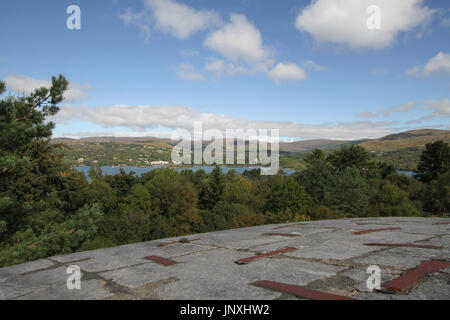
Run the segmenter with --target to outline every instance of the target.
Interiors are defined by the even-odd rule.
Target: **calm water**
[[[399,175],[400,174],[406,175],[412,177],[416,174],[412,171],[398,171]]]
[[[119,173],[121,168],[127,173],[131,172],[131,171],[135,172],[138,177],[145,173],[163,167],[156,166],[147,168],[130,166],[116,167],[103,166],[101,167],[103,174],[108,175],[115,175]],[[190,170],[194,171],[203,170],[207,173],[211,173],[215,167],[213,166],[198,166],[191,168],[178,168],[172,169],[179,172],[186,170]],[[242,174],[246,170],[258,169],[258,167],[221,167],[223,173],[227,173],[232,170],[235,170],[238,174]],[[89,171],[91,167],[87,166],[82,167],[73,167],[77,170],[84,173],[87,177]],[[295,170],[289,170],[287,169],[283,171],[289,175],[295,173]]]
[[[119,173],[121,168],[127,173],[132,171],[136,173],[137,176],[141,176],[142,174],[162,167],[158,166],[146,168],[140,167],[129,166],[117,167],[103,166],[101,167],[103,174],[108,175],[115,175]],[[178,168],[172,169],[180,172],[186,170],[190,170],[194,171],[203,170],[207,173],[211,173],[215,166],[196,166],[192,168]],[[221,167],[223,173],[227,173],[232,170],[235,170],[238,174],[242,174],[244,171],[249,170],[258,169],[258,167],[227,167],[223,166],[225,167]],[[73,167],[77,170],[84,173],[87,177],[91,166],[84,166],[82,167]],[[410,171],[398,171],[399,174],[403,174],[411,177],[414,176],[414,172]],[[284,172],[289,175],[295,173],[295,170],[289,169],[284,170]]]

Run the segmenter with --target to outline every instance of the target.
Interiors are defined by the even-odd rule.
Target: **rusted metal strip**
[[[159,264],[166,266],[170,266],[176,264],[177,264],[177,262],[172,260],[168,259],[158,256],[148,256],[144,259],[150,260]]]
[[[366,243],[363,245],[372,246],[376,246],[395,247],[411,247],[415,248],[434,249],[443,249],[443,247],[442,246],[424,245],[408,243],[404,244],[398,243]]]
[[[384,231],[389,231],[400,230],[400,228],[396,227],[390,227],[388,228],[372,229],[356,231],[357,232],[353,232],[353,234],[365,234]]]
[[[271,256],[288,252],[293,251],[298,249],[295,248],[286,248],[278,250],[277,250],[254,256],[240,259],[234,262],[237,264],[241,265],[249,263],[253,261],[261,259],[267,257]]]
[[[356,300],[356,299],[344,296],[335,295],[309,289],[303,287],[265,280],[254,282],[253,285],[267,289],[273,290],[294,295],[300,298],[306,299],[317,300]]]
[[[435,225],[446,225],[450,224],[450,222],[436,222]]]
[[[292,237],[296,237],[301,236],[297,234],[281,233],[264,233],[263,236],[275,236]]]
[[[417,284],[426,276],[431,273],[437,272],[439,270],[450,266],[450,262],[444,261],[430,261],[421,264],[415,268],[408,271],[396,278],[381,285],[383,288],[389,291],[404,293],[410,290]]]
[[[171,242],[163,242],[158,244],[158,247],[163,247],[176,244],[181,244],[184,242],[177,241],[173,241]],[[191,239],[193,240],[189,240],[185,243],[190,243],[192,242],[202,240],[200,239]]]

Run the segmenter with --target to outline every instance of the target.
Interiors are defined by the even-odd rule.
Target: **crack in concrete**
[[[87,258],[73,261],[66,263],[68,264],[63,264],[60,262],[51,258],[45,258],[50,261],[55,264],[54,265],[44,268],[42,268],[26,272],[18,274],[18,276],[24,277],[22,276],[24,276],[41,272],[50,270],[55,269],[61,266],[67,266],[71,264],[73,264],[77,262],[81,262],[91,260],[94,258]]]

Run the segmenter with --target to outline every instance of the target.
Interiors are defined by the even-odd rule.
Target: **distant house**
[[[163,166],[170,165],[170,163],[166,161],[154,161],[150,163],[153,166]]]

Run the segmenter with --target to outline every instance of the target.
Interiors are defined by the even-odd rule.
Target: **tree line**
[[[390,216],[441,216],[450,213],[450,146],[442,141],[427,145],[421,156],[416,177],[400,176],[393,167],[384,163],[374,163],[364,148],[354,145],[344,147],[328,155],[317,149],[306,157],[306,168],[288,176],[281,171],[275,176],[261,176],[259,170],[249,170],[240,175],[233,171],[224,174],[218,166],[209,175],[203,171],[160,169],[148,172],[139,177],[132,173],[121,172],[113,176],[103,174],[100,168],[93,167],[89,173],[90,181],[80,172],[70,167],[64,160],[60,145],[49,143],[54,124],[47,119],[56,114],[68,84],[62,75],[52,78],[52,87],[38,89],[30,95],[22,96],[5,95],[5,83],[0,83],[0,267],[50,256],[189,234],[259,225],[325,219]]]

